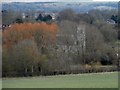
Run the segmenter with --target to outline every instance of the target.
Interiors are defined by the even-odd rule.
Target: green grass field
[[[93,74],[95,73],[91,74],[82,74],[66,75],[50,76],[45,76],[33,77],[13,78],[4,78],[2,81],[2,87],[5,88],[117,88],[118,86],[118,73],[116,72],[112,73],[101,73]]]
[[[2,89],[2,79],[0,77],[0,90]]]

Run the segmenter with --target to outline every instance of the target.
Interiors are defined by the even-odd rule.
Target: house
[[[112,24],[116,24],[116,22],[114,20],[110,19],[109,20],[108,18],[107,23]]]

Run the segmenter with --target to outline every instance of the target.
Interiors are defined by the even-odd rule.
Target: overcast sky
[[[120,1],[118,0],[2,0],[3,3],[4,2],[47,2],[60,1],[69,1],[67,2],[74,1]],[[0,1],[1,1],[1,0],[0,0]]]

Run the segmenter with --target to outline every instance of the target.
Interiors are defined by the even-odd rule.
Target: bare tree
[[[27,40],[20,42],[16,45],[15,46],[13,49],[13,51],[11,57],[12,61],[14,65],[16,71],[17,70],[19,72],[23,73],[27,73],[28,71],[32,73],[34,72],[34,65],[38,60],[38,58],[39,54],[38,49],[35,43],[33,43],[35,42],[30,40]]]

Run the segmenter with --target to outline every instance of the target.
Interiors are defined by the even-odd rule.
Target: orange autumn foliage
[[[44,41],[47,40],[51,41],[51,42],[55,41],[56,37],[57,29],[57,25],[54,23],[50,24],[42,23],[32,23],[34,24],[30,23],[25,23],[21,24],[16,24],[10,25],[12,26],[3,31],[3,46],[4,48],[8,48],[8,49],[12,47],[10,46],[12,46],[23,40],[28,39],[32,39],[30,40],[34,39],[35,35],[35,34],[37,31],[41,31],[44,37]]]

